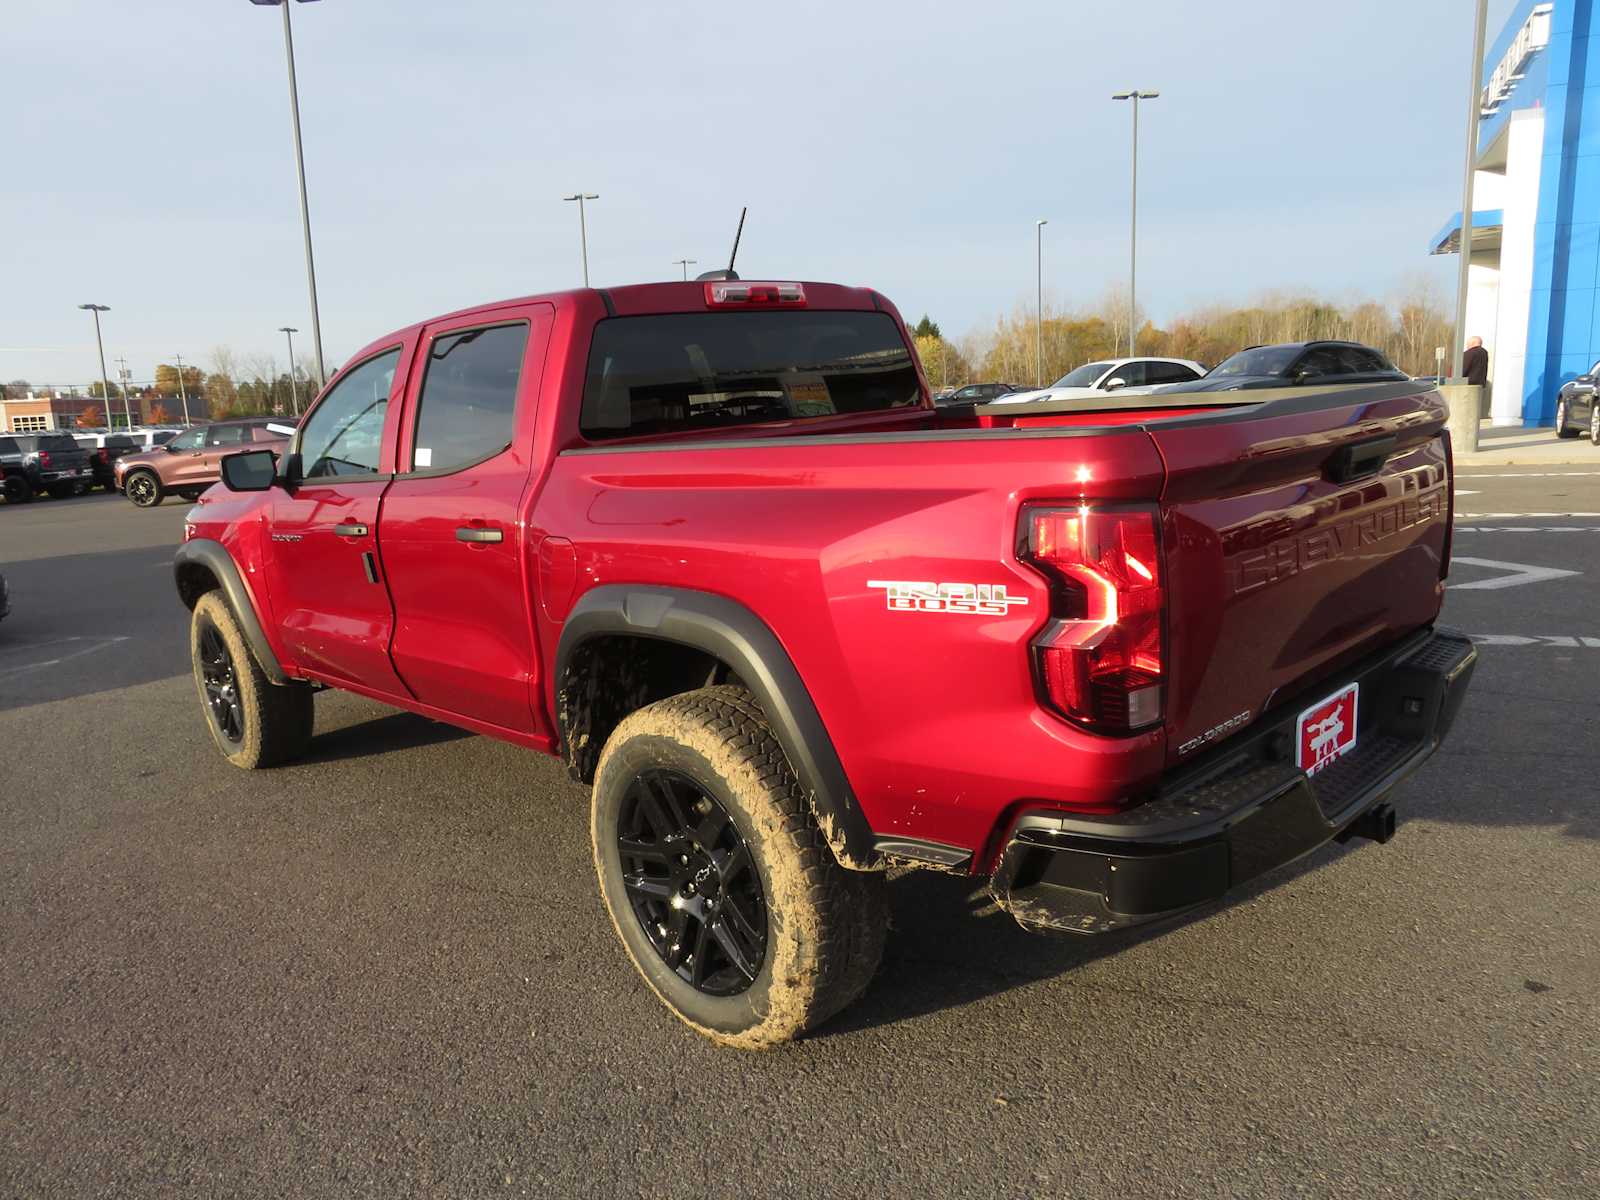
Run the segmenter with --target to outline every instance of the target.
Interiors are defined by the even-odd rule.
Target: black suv
[[[1161,387],[1160,394],[1258,389],[1297,386],[1320,386],[1409,380],[1409,376],[1394,366],[1380,351],[1354,342],[1327,340],[1249,347],[1234,354],[1198,380]]]
[[[4,467],[6,496],[12,503],[32,500],[36,492],[46,491],[53,497],[64,498],[86,490],[94,480],[89,457],[69,433],[47,432],[0,434],[0,467]]]

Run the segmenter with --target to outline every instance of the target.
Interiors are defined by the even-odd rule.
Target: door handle
[[[358,523],[345,522],[335,526],[334,531],[336,535],[343,537],[362,537],[367,535],[369,531],[367,525]]]
[[[455,533],[456,541],[472,544],[502,543],[503,539],[503,531],[497,528],[465,526],[456,528]]]

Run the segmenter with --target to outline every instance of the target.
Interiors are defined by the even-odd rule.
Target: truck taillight
[[[782,283],[717,281],[705,283],[705,301],[708,307],[802,307],[807,304],[802,284],[792,282]]]
[[[108,449],[104,447],[100,447],[97,452],[97,457],[102,464],[109,464],[110,461]]]
[[[51,469],[51,455],[49,451],[41,450],[38,453],[38,462],[40,467],[44,469]]]
[[[1102,508],[1084,504],[1072,507],[1030,506],[1023,510],[1019,555],[1050,582],[1052,620],[1032,643],[1038,684],[1045,701],[1069,721],[1097,732],[1124,735],[1160,722],[1163,716],[1164,667],[1163,624],[1165,598],[1155,510],[1147,508]]]

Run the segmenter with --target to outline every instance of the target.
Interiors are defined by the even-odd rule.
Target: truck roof
[[[377,337],[348,358],[346,364],[358,362],[372,352],[419,331],[425,325],[479,315],[490,316],[502,309],[537,303],[549,303],[559,311],[576,306],[588,307],[598,300],[606,317],[708,311],[707,288],[711,282],[765,283],[770,282],[798,283],[805,293],[805,308],[862,311],[881,310],[899,316],[890,302],[874,289],[814,281],[781,280],[766,278],[731,281],[668,281],[625,285],[609,288],[573,288],[498,300],[435,315]]]

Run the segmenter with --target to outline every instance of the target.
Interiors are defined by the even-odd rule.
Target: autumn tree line
[[[109,408],[119,418],[125,402],[138,420],[153,424],[180,423],[186,397],[191,420],[292,414],[304,408],[316,390],[306,371],[297,365],[293,377],[280,369],[270,355],[243,359],[228,347],[218,347],[210,353],[204,369],[184,363],[181,376],[177,364],[158,363],[153,381],[122,384],[114,380],[109,383]],[[0,386],[7,399],[20,399],[34,392],[86,398],[92,401],[76,418],[81,428],[106,425],[107,385],[98,379],[87,385],[34,384],[19,378]]]
[[[1368,301],[1342,304],[1307,295],[1272,293],[1247,306],[1211,305],[1186,313],[1162,329],[1141,318],[1137,341],[1137,354],[1191,359],[1211,367],[1248,346],[1321,339],[1348,339],[1382,350],[1398,367],[1412,375],[1434,374],[1436,347],[1449,345],[1452,325],[1437,294],[1421,283],[1389,302]],[[936,390],[972,382],[1036,383],[1038,352],[1033,304],[1021,304],[992,324],[960,338],[947,339],[926,315],[914,328],[917,347],[931,386]],[[1125,294],[1112,293],[1088,309],[1063,309],[1046,300],[1042,322],[1042,383],[1049,383],[1084,363],[1128,355],[1129,314]]]

